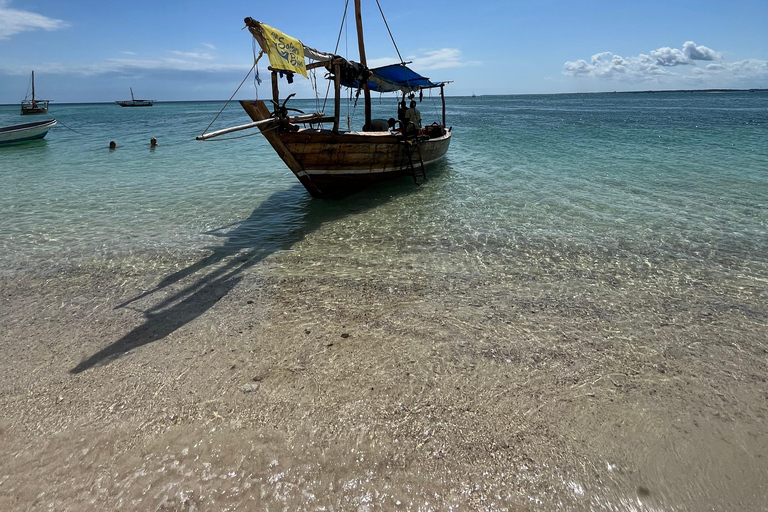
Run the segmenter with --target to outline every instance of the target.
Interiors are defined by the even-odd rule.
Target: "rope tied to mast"
[[[210,123],[203,132],[203,136],[218,118],[234,97],[250,75],[253,70],[257,67],[258,57],[244,78],[241,83],[219,112]],[[259,59],[261,55],[260,53]]]
[[[381,14],[383,20],[394,46],[400,60],[401,64],[404,64],[404,61],[400,53],[388,24],[386,18],[380,5],[379,0],[376,0],[377,5]]]

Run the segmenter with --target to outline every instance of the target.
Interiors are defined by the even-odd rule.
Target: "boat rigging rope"
[[[344,32],[347,16],[349,1],[350,0],[346,0],[343,14],[339,32],[337,39],[336,45],[334,51],[334,55],[338,55],[338,50],[342,34]],[[330,86],[330,82],[329,80],[327,87],[326,93],[323,104],[323,111],[324,111],[329,96]]]
[[[250,74],[254,69],[257,65],[258,61],[261,56],[263,52],[259,54],[259,58],[256,59],[253,65],[248,72],[236,90],[222,108],[203,132],[204,135],[208,130],[218,118],[237,93],[242,86],[245,82]]]
[[[379,0],[376,0],[376,3],[396,52],[400,60],[401,65],[405,65],[405,63],[400,52],[382,9]],[[346,24],[349,0],[346,0],[344,11],[335,49],[333,54],[338,54],[338,49],[342,33],[344,32],[344,28]],[[330,81],[327,88],[323,106],[324,111],[326,103],[327,102],[330,90]],[[406,81],[408,84],[409,80],[407,74],[406,75]]]
[[[257,100],[258,98],[258,86],[262,84],[262,80],[259,75],[259,70],[257,65],[256,67],[256,72],[254,76],[254,87]],[[263,50],[260,50],[258,57],[256,54],[256,40],[257,39],[253,38],[252,43],[252,49],[255,63],[258,63],[263,54]]]
[[[80,135],[86,136],[90,136],[88,134],[80,132],[68,126],[62,122],[60,120],[56,119],[56,122],[66,128]]]
[[[376,0],[377,5],[380,11],[383,20],[387,29],[396,51],[400,60],[401,64],[405,62],[404,61],[395,42],[394,38],[390,29],[387,22],[380,4],[378,0]]]

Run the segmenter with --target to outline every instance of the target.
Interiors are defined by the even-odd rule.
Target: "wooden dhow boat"
[[[131,86],[130,90],[131,94],[131,100],[119,100],[115,102],[122,107],[149,107],[153,106],[153,100],[135,99],[134,94]]]
[[[42,114],[47,113],[50,101],[51,100],[42,100],[35,97],[35,82],[34,71],[32,71],[31,78],[31,88],[32,92],[31,99],[26,99],[21,102],[21,115]]]
[[[258,127],[277,153],[313,197],[320,198],[343,197],[379,182],[401,176],[411,175],[418,186],[426,180],[425,166],[446,156],[451,138],[451,128],[446,128],[444,86],[449,82],[434,82],[408,68],[406,62],[370,69],[367,65],[364,42],[360,0],[355,0],[355,18],[358,37],[359,62],[349,61],[335,54],[320,52],[252,18],[245,18],[245,24],[262,50],[253,67],[264,52],[269,56],[272,85],[272,110],[262,101],[239,101],[253,122],[248,124],[202,134],[196,139],[203,140],[239,130]],[[293,93],[281,102],[278,78],[287,74],[291,83],[294,72],[307,76],[307,69],[324,68],[334,87],[334,115],[329,117],[323,113],[293,115],[288,112],[304,113],[286,106]],[[340,130],[342,86],[364,93],[365,120],[361,131]],[[441,120],[422,126],[415,100],[423,98],[423,90],[438,89],[442,105]],[[386,120],[371,118],[371,91],[397,94],[397,108],[393,108],[392,117]]]

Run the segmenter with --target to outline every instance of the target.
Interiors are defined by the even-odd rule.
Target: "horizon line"
[[[611,91],[575,92],[545,93],[514,93],[500,94],[446,95],[446,97],[453,97],[460,98],[464,97],[527,96],[551,96],[574,95],[599,94],[642,94],[665,93],[690,93],[737,92],[768,92],[768,88],[751,88],[747,89],[727,88],[708,88],[704,89],[675,89],[653,90]],[[199,102],[225,102],[233,100],[221,99],[194,99],[190,100],[151,100],[156,103],[176,103]],[[46,100],[61,105],[112,104],[119,100],[105,101],[69,101],[57,102],[54,100]],[[0,107],[17,106],[24,101],[19,101],[12,103],[0,103]],[[297,100],[314,100],[314,97],[300,98],[294,98]]]

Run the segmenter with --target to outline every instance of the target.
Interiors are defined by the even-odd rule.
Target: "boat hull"
[[[22,107],[21,111],[21,115],[27,115],[44,114],[48,112],[48,108],[34,107]]]
[[[51,127],[56,124],[56,120],[49,120],[10,126],[0,128],[0,145],[44,138]]]
[[[21,107],[21,115],[27,115],[44,114],[48,112],[48,100],[39,100],[37,101],[30,101],[22,102]]]
[[[314,129],[299,129],[295,131],[278,128],[272,123],[259,127],[274,149],[313,197],[322,198],[343,197],[383,181],[420,172],[422,163],[427,165],[444,157],[449,147],[451,134],[437,127],[436,136],[408,141],[400,135],[388,132],[334,132],[330,130]],[[269,118],[269,111],[263,101],[249,102],[241,101],[242,106],[255,122]]]
[[[122,107],[149,107],[153,106],[153,100],[126,100],[124,101],[116,101],[116,103]]]

